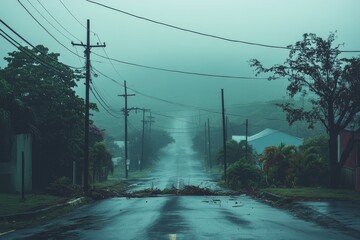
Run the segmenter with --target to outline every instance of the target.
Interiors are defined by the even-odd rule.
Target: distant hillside
[[[307,124],[304,122],[296,122],[290,127],[286,119],[286,115],[281,108],[274,104],[284,101],[279,99],[279,101],[261,102],[256,102],[251,104],[237,105],[233,105],[229,112],[243,116],[241,117],[233,117],[229,116],[230,121],[229,125],[229,130],[233,134],[245,134],[245,120],[247,117],[249,124],[249,135],[255,134],[262,130],[266,128],[270,128],[281,131],[302,138],[307,138],[322,134],[326,131],[325,130],[321,123],[315,125],[314,129],[309,129]],[[304,104],[301,102],[296,102],[296,104]],[[236,126],[235,129],[232,125]]]

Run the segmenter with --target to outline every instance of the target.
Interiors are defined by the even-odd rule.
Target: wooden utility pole
[[[246,143],[245,148],[245,158],[247,163],[248,159],[248,119],[246,119],[246,125],[245,123],[246,128],[245,131],[246,129],[245,134],[245,136],[246,140],[245,138]]]
[[[146,124],[145,117],[145,111],[150,110],[148,109],[140,109],[143,111],[142,126],[142,137],[141,154],[140,167],[140,171],[142,171],[142,165],[144,161],[144,145],[145,129],[145,122]]]
[[[228,140],[229,132],[229,119],[227,115],[226,118],[226,122],[225,126],[226,132],[226,142]]]
[[[226,123],[225,116],[224,99],[224,92],[222,88],[221,90],[222,108],[222,116],[223,134],[223,143],[224,157],[223,162],[224,160],[224,179],[226,183],[227,181],[227,157],[226,140],[227,136],[226,135]]]
[[[204,139],[204,165],[206,168],[207,156],[208,150],[206,149],[208,148],[207,144],[208,146],[207,142],[208,138],[207,140],[207,123],[205,120],[205,124]]]
[[[150,111],[150,116],[148,116],[149,120],[148,119],[149,125],[149,129],[150,135],[151,137],[151,126],[153,122],[155,122],[153,119],[156,117],[152,117],[152,113]]]
[[[207,123],[208,131],[208,156],[210,170],[212,168],[211,155],[211,145],[210,130],[210,125],[209,118],[207,119],[208,125]]]
[[[128,104],[127,98],[130,96],[135,96],[135,94],[127,94],[126,80],[125,82],[124,80],[124,94],[118,95],[124,97],[125,101],[124,113],[125,131],[125,138],[124,146],[125,148],[125,178],[128,178],[129,165],[130,163],[128,157],[128,117],[129,113]]]
[[[85,95],[85,131],[84,152],[84,176],[83,189],[86,193],[89,189],[89,182],[88,184],[89,178],[89,104],[89,100],[90,78],[90,49],[94,47],[106,47],[105,43],[102,45],[96,44],[98,45],[90,45],[90,21],[88,18],[87,23],[87,40],[86,44],[81,43],[81,44],[71,42],[73,46],[81,46],[85,47],[86,63],[86,74]]]

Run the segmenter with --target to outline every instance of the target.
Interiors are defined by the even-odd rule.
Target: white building
[[[119,156],[121,157],[118,157],[112,158],[112,160],[114,164],[114,166],[120,165],[121,161],[123,161],[123,157]],[[124,149],[125,143],[125,141],[114,141],[114,142],[120,149]]]
[[[286,145],[292,145],[299,146],[303,144],[303,139],[284,133],[280,131],[267,128],[267,129],[264,130],[254,135],[250,136],[248,136],[248,143],[253,146],[254,151],[260,154],[264,151],[266,147],[273,146],[278,146],[282,143]],[[246,140],[246,136],[231,136],[233,137],[231,138],[237,142],[243,141],[241,140]]]

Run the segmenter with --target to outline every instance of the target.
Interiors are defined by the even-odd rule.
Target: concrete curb
[[[269,200],[271,201],[275,201],[284,200],[285,198],[279,195],[274,194],[266,191],[264,191],[261,193],[264,198]]]
[[[324,214],[299,202],[295,201],[291,198],[288,198],[274,194],[269,192],[263,191],[261,195],[260,199],[264,201],[268,204],[270,204],[274,207],[287,211],[293,215],[297,217],[306,221],[312,222],[321,226],[333,229],[336,229],[344,233],[352,236],[356,238],[356,239],[360,239],[360,231],[356,229],[350,227],[340,222],[335,218],[328,214]]]
[[[75,206],[83,202],[86,199],[83,197],[78,197],[80,198],[70,199],[69,201],[62,203],[57,204],[47,207],[31,211],[24,212],[20,213],[12,214],[0,215],[0,220],[17,220],[22,219],[22,220],[30,218],[38,214],[43,213],[48,211],[57,209],[62,207],[69,206]]]

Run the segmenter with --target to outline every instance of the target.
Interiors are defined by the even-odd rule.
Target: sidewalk
[[[360,201],[299,201],[299,203],[307,207],[308,207],[317,212],[335,220],[340,223],[346,226],[355,230],[360,231]]]
[[[263,200],[273,206],[286,210],[297,217],[307,221],[309,221],[324,227],[335,229],[360,239],[360,201],[351,201],[329,200],[295,200],[291,198],[287,198],[268,192],[263,192]]]

